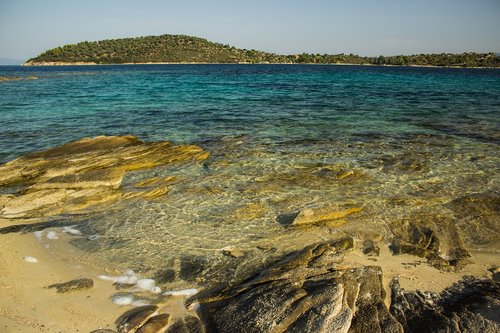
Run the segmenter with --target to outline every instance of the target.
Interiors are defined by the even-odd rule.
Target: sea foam
[[[24,258],[23,256],[23,260],[24,260],[29,263],[37,263],[39,262],[38,259],[34,258],[36,257],[29,256],[25,256]]]
[[[192,296],[198,293],[198,290],[194,288],[190,288],[192,289],[188,289],[173,291],[167,291],[162,294],[162,295],[167,296]]]
[[[50,231],[46,234],[46,238],[50,240],[57,240],[58,238],[58,236],[56,232],[54,231]]]
[[[43,231],[36,231],[33,233],[35,237],[38,241],[40,241],[42,240],[43,232]]]
[[[126,270],[123,275],[118,276],[100,275],[96,277],[100,279],[107,281],[111,281],[115,283],[130,285],[133,285],[139,289],[151,292],[157,294],[161,293],[161,288],[157,286],[154,279],[142,279],[132,270]]]
[[[66,226],[62,227],[62,229],[64,233],[68,233],[74,235],[82,235],[82,232],[80,230],[76,229],[74,225],[70,226]]]

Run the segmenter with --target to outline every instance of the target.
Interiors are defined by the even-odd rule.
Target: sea
[[[451,227],[469,249],[494,252],[499,250],[498,200],[500,185],[500,69],[393,67],[337,65],[210,65],[120,65],[38,67],[0,66],[0,77],[20,77],[18,80],[0,81],[0,164],[31,152],[43,150],[74,140],[101,135],[133,135],[147,142],[166,140],[178,144],[195,144],[210,152],[212,157],[203,165],[171,166],[153,172],[183,178],[163,199],[129,202],[119,209],[53,217],[54,221],[70,221],[82,234],[69,239],[71,244],[82,251],[77,261],[102,262],[118,271],[129,269],[146,272],[182,264],[182,258],[216,258],[222,249],[232,248],[248,253],[277,250],[309,239],[309,234],[321,240],[336,232],[362,237],[366,232],[388,241],[396,224],[418,216],[419,221],[442,221],[444,230]],[[337,228],[291,232],[279,222],[280,217],[305,209],[329,204],[362,207],[362,211]],[[471,213],[456,206],[478,199],[478,208]],[[137,173],[124,180],[123,186],[133,183]]]

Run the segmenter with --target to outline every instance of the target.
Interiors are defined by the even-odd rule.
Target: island
[[[476,53],[470,52],[459,54],[446,53],[368,57],[352,54],[313,54],[307,53],[286,55],[282,55],[251,49],[242,49],[226,44],[212,42],[202,38],[183,35],[177,35],[163,34],[165,35],[102,40],[102,41],[86,41],[75,44],[66,45],[48,50],[37,56],[28,60],[24,65],[30,66],[118,64],[194,63],[199,64],[225,63],[278,64],[344,64],[367,65],[412,66],[463,67],[500,67],[500,57],[495,53]]]

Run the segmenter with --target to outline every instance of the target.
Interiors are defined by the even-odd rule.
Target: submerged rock
[[[466,277],[457,283],[456,283],[439,294],[418,291],[412,292],[407,292],[399,286],[398,280],[393,280],[391,284],[392,294],[390,313],[403,325],[405,332],[413,333],[422,332],[471,332],[492,333],[500,331],[500,285],[493,280],[470,277]]]
[[[136,192],[124,194],[120,186],[126,172],[156,167],[173,163],[183,163],[195,161],[203,161],[210,155],[198,146],[174,146],[167,141],[146,143],[132,136],[101,136],[71,142],[55,148],[40,152],[29,154],[4,164],[0,166],[0,185],[9,187],[22,185],[23,191],[7,196],[1,196],[0,217],[11,218],[43,217],[63,213],[77,212],[92,206],[94,209],[104,207],[123,198],[141,197],[147,199],[154,199],[169,193],[167,185],[172,183],[172,177],[165,177],[140,183]],[[151,186],[143,189],[147,185]]]
[[[197,280],[208,265],[207,258],[200,256],[184,256],[180,258],[180,266],[179,277],[186,281],[193,282]]]
[[[174,281],[176,276],[175,270],[171,269],[163,269],[165,270],[160,270],[156,271],[153,277],[154,280],[159,284],[163,284]]]
[[[465,196],[453,200],[446,205],[450,209],[454,212],[457,222],[465,237],[466,242],[474,246],[497,248],[500,237],[500,230],[498,227],[498,217],[500,214],[500,197],[499,192],[491,191]]]
[[[68,282],[55,284],[48,286],[48,288],[55,288],[58,294],[59,293],[65,293],[82,290],[86,290],[92,288],[93,286],[93,280],[88,278],[83,278],[81,279],[77,279],[69,281]]]
[[[374,243],[372,240],[365,240],[363,243],[363,248],[362,250],[365,255],[370,256],[379,256],[380,252],[380,248],[376,245]]]
[[[230,246],[228,246],[221,249],[222,254],[235,258],[239,258],[245,256],[245,252],[237,248]]]
[[[434,267],[443,270],[447,270],[460,269],[463,265],[467,263],[467,258],[471,255],[461,246],[458,234],[456,237],[457,246],[449,250],[446,258],[441,252],[440,243],[440,239],[434,230],[418,222],[411,222],[405,221],[392,230],[396,236],[393,238],[389,247],[392,253],[396,255],[404,253],[413,255],[427,259],[429,264]]]
[[[296,212],[282,214],[277,217],[277,221],[281,224],[286,225],[298,226],[318,224],[325,224],[332,227],[340,226],[345,223],[344,218],[352,214],[362,211],[362,207],[349,207],[327,206],[328,207],[316,208],[306,208]]]

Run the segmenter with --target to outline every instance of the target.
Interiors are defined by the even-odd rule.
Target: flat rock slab
[[[133,136],[100,136],[93,138],[86,138],[44,151],[30,154],[0,165],[0,187],[20,187],[18,192],[0,196],[0,217],[15,218],[43,217],[65,213],[77,213],[88,208],[106,208],[112,203],[120,200],[140,197],[150,200],[163,196],[169,192],[168,186],[173,182],[170,176],[158,179],[145,189],[140,187],[129,193],[124,193],[120,186],[126,172],[151,168],[174,163],[185,163],[203,161],[209,157],[209,153],[195,145],[183,145],[175,146],[166,141],[146,143]]]
[[[86,290],[92,288],[94,283],[92,279],[87,278],[83,278],[81,279],[77,279],[69,281],[68,282],[55,284],[48,286],[48,288],[55,288],[58,294],[59,293],[65,293],[83,290]]]
[[[330,227],[337,227],[343,225],[346,220],[342,220],[352,214],[357,213],[362,211],[362,207],[343,207],[334,205],[320,208],[305,208],[294,212],[281,214],[275,219],[281,224],[285,226],[304,226],[309,225],[324,224]]]

